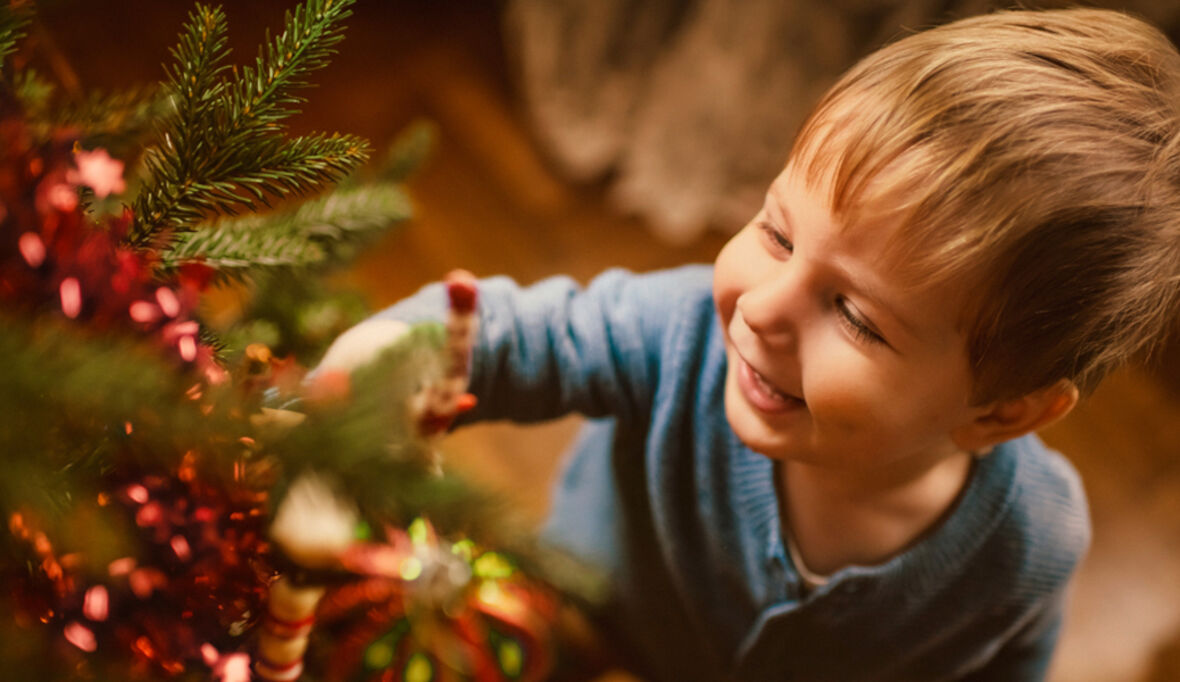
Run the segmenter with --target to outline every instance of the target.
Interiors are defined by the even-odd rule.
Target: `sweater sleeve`
[[[658,375],[661,339],[677,300],[690,283],[700,286],[708,270],[700,266],[640,275],[620,270],[606,271],[584,288],[568,277],[555,277],[524,288],[504,276],[482,280],[479,286],[479,334],[472,360],[471,392],[478,396],[478,406],[461,420],[504,419],[525,422],[551,419],[574,411],[592,417],[610,416],[626,419],[642,418],[649,410]],[[380,313],[378,317],[404,320],[439,319],[445,314],[445,294],[440,285],[431,285],[416,295]]]

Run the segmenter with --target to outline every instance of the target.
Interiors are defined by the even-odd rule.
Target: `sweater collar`
[[[968,481],[950,513],[917,543],[882,563],[869,566],[848,566],[832,574],[826,584],[818,587],[813,594],[817,596],[834,589],[841,583],[848,581],[863,583],[863,587],[911,589],[916,581],[923,583],[939,583],[939,577],[958,571],[962,564],[970,559],[999,523],[1017,492],[1018,442],[1001,444],[990,454],[977,460]],[[780,600],[800,593],[801,580],[789,557],[781,526],[773,462],[741,444],[732,433],[734,457],[730,469],[733,483],[734,503],[744,535],[761,544],[756,553],[764,567],[784,566],[788,585]]]

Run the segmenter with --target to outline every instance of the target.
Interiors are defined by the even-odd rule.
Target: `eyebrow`
[[[852,285],[857,292],[871,301],[876,308],[895,321],[913,338],[920,338],[919,330],[916,324],[899,313],[898,306],[891,305],[876,292],[874,287],[863,280],[855,278],[843,268],[839,268],[844,276]]]

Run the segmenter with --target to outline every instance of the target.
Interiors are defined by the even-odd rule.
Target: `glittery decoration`
[[[97,648],[97,641],[93,633],[90,629],[78,622],[71,622],[64,627],[63,633],[67,641],[83,651],[88,652],[94,652]]]
[[[6,315],[46,320],[89,337],[127,337],[174,363],[188,389],[180,399],[195,420],[214,419],[227,430],[209,442],[192,442],[185,428],[163,440],[150,405],[106,424],[102,455],[118,466],[96,468],[93,494],[47,525],[25,510],[9,511],[6,543],[20,555],[1,575],[18,626],[41,629],[80,680],[117,670],[113,679],[203,679],[244,682],[252,677],[277,682],[299,678],[309,646],[322,634],[332,650],[307,659],[318,679],[443,680],[543,679],[553,660],[548,635],[557,600],[547,589],[526,579],[507,559],[463,541],[445,541],[424,519],[386,533],[383,541],[343,544],[312,570],[321,585],[289,569],[298,552],[277,553],[268,537],[271,491],[278,479],[276,457],[267,451],[274,434],[303,423],[303,414],[260,407],[262,392],[271,386],[292,395],[304,378],[293,358],[275,358],[265,346],[252,346],[245,355],[260,371],[246,381],[217,365],[194,314],[214,271],[195,263],[162,270],[157,245],[125,246],[122,240],[135,219],[128,208],[114,216],[88,202],[125,191],[123,164],[105,150],[73,148],[72,131],[61,130],[38,142],[6,101],[0,103],[0,308]],[[423,435],[438,435],[475,402],[467,389],[477,293],[471,274],[455,273],[447,279],[451,311],[447,324],[445,375],[422,396],[418,422]],[[91,547],[77,536],[92,526],[119,529],[116,556],[85,556]],[[348,399],[347,375],[339,383],[320,382],[325,400]],[[249,408],[219,411],[218,398],[235,392]],[[317,606],[329,616],[317,619]]]
[[[81,287],[77,278],[73,277],[67,277],[61,283],[59,287],[61,306],[63,313],[68,317],[72,319],[77,317],[81,311],[82,303]]]
[[[236,653],[261,618],[267,587],[274,573],[265,536],[267,494],[244,485],[211,480],[199,470],[199,454],[188,452],[178,474],[143,474],[100,493],[97,507],[126,518],[138,537],[137,555],[116,558],[98,575],[83,574],[77,555],[59,555],[50,539],[26,513],[12,514],[8,528],[39,562],[39,572],[18,588],[27,598],[28,616],[60,627],[61,637],[79,651],[126,659],[131,667],[170,676],[206,666],[202,644],[210,644],[215,650]],[[245,681],[240,671],[249,667],[247,658],[219,654],[211,666],[216,680]]]
[[[166,274],[159,271],[156,254],[150,249],[136,249],[120,244],[134,218],[128,209],[120,215],[91,215],[79,200],[78,187],[89,186],[99,198],[123,191],[123,164],[101,149],[70,151],[67,139],[37,147],[20,119],[0,117],[0,205],[5,208],[4,230],[0,231],[0,306],[14,313],[41,313],[53,308],[66,318],[100,331],[112,330],[156,338],[159,345],[183,363],[194,364],[207,373],[213,355],[199,343],[194,322],[189,319],[213,273],[209,267],[189,263]]]
[[[214,682],[247,682],[251,679],[250,664],[250,658],[248,654],[240,652],[224,654],[218,651],[216,647],[209,643],[204,643],[200,649],[203,660],[212,672]]]
[[[172,290],[165,287],[161,287],[156,290],[156,299],[162,312],[169,317],[173,318],[180,314],[182,309],[180,301],[176,294]]]
[[[36,233],[26,232],[21,235],[18,241],[18,247],[22,256],[31,268],[37,268],[44,262],[46,255],[46,251],[44,243]]]
[[[101,148],[90,151],[76,149],[74,153],[76,169],[67,174],[67,179],[71,182],[92,187],[96,197],[103,198],[113,193],[120,193],[124,191],[125,185],[123,178],[124,163],[111,157],[107,151]]]
[[[505,555],[480,548],[469,540],[450,542],[440,537],[426,519],[416,519],[405,530],[388,529],[386,543],[358,543],[342,559],[343,566],[364,578],[330,590],[319,607],[320,624],[335,634],[333,650],[326,656],[325,678],[330,682],[400,680],[520,680],[531,682],[542,680],[552,671],[558,602],[555,593],[526,577]]]
[[[102,622],[106,620],[109,614],[109,594],[105,585],[95,585],[86,590],[83,607],[83,613],[89,620]]]
[[[130,304],[129,309],[129,314],[132,320],[141,324],[149,324],[161,318],[162,312],[157,305],[146,301],[135,301]]]

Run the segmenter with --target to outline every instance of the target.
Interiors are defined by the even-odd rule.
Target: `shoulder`
[[[1038,580],[1061,582],[1067,580],[1089,547],[1091,536],[1089,509],[1080,476],[1065,457],[1049,448],[1034,434],[1003,444],[993,456],[1009,459],[1013,470],[1012,487],[1008,505],[995,539],[1006,547],[1023,572],[1035,574]]]

